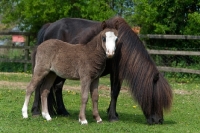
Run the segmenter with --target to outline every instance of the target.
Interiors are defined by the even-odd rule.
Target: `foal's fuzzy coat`
[[[99,115],[98,110],[98,87],[99,77],[102,73],[105,67],[106,63],[106,56],[110,57],[114,55],[115,46],[117,37],[117,29],[104,29],[103,31],[92,39],[85,45],[81,44],[73,45],[67,43],[56,39],[51,39],[46,41],[39,45],[35,54],[35,64],[33,76],[30,83],[27,87],[26,95],[24,105],[22,109],[22,114],[24,118],[28,118],[27,108],[30,97],[32,93],[40,83],[43,79],[43,83],[41,89],[42,114],[45,119],[51,120],[48,110],[47,105],[47,98],[50,88],[54,82],[56,76],[58,76],[67,79],[80,79],[81,83],[81,106],[79,116],[79,121],[83,124],[87,124],[87,122],[85,114],[85,110],[88,98],[88,94],[90,90],[93,104],[93,115],[97,122],[101,122],[102,121]],[[110,47],[111,44],[114,47]]]

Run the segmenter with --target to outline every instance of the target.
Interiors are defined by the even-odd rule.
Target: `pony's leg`
[[[88,95],[91,83],[91,79],[85,78],[83,79],[81,79],[81,104],[79,116],[79,122],[82,124],[88,124],[88,122],[87,122],[85,114],[86,106],[88,99]]]
[[[107,111],[108,115],[108,118],[110,122],[118,121],[119,120],[118,115],[116,111],[116,108],[117,100],[121,87],[122,81],[119,77],[118,74],[115,74],[114,76],[113,72],[110,73],[111,89],[111,99],[109,107]]]
[[[62,90],[65,80],[65,79],[58,77],[57,77],[52,87],[51,86],[50,92],[48,96],[48,108],[50,115],[55,115],[55,114],[59,115],[68,116],[70,115],[66,108],[65,107],[63,100],[62,94]]]
[[[55,93],[57,105],[56,111],[58,115],[70,116],[68,115],[70,115],[66,108],[65,107],[63,100],[62,91],[63,86],[65,81],[65,79],[58,77],[57,76],[55,83],[54,81],[55,87],[54,85],[55,89]]]
[[[32,106],[31,113],[32,111],[32,116],[35,116],[40,115],[40,108],[41,104],[40,91],[40,86],[38,86],[35,91],[34,101]]]
[[[54,82],[56,78],[56,74],[52,72],[50,72],[45,78],[42,85],[41,90],[41,97],[42,109],[42,113],[43,119],[44,117],[47,121],[51,120],[51,118],[49,114],[47,101],[47,97],[50,91],[50,89]]]
[[[41,81],[45,76],[48,72],[41,73],[35,72],[33,75],[32,79],[31,80],[31,81],[27,87],[26,91],[25,100],[25,101],[22,108],[22,114],[23,118],[28,118],[28,112],[27,114],[29,100],[31,95],[36,88],[40,83]]]
[[[91,84],[90,88],[90,92],[92,100],[93,106],[93,118],[98,122],[96,123],[101,123],[102,121],[102,120],[99,114],[98,109],[98,97],[99,99],[98,90],[99,78],[95,79]]]
[[[54,94],[55,86],[53,85],[52,87],[51,85],[50,91],[48,95],[47,100],[48,104],[47,102],[48,106],[48,110],[50,115],[56,115],[57,113],[56,112],[57,106],[56,102],[56,98]],[[53,83],[55,84],[55,82]]]

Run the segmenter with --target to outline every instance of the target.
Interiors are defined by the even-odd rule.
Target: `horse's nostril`
[[[163,120],[164,121],[162,117],[160,117],[157,115],[153,115],[151,116],[147,119],[147,123],[151,125],[156,124],[163,124]]]
[[[158,119],[154,118],[153,119],[152,121],[156,124],[163,124],[163,119],[161,118],[156,118]]]

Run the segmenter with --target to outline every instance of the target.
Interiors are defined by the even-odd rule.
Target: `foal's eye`
[[[115,42],[119,41],[118,40],[118,38],[116,38]]]
[[[106,38],[104,37],[102,37],[102,41],[105,42],[106,42]]]

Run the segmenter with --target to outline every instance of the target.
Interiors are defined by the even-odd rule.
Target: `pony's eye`
[[[102,37],[102,41],[105,42],[106,42],[106,38],[104,37]]]
[[[119,41],[118,40],[118,38],[116,38],[115,42]]]

